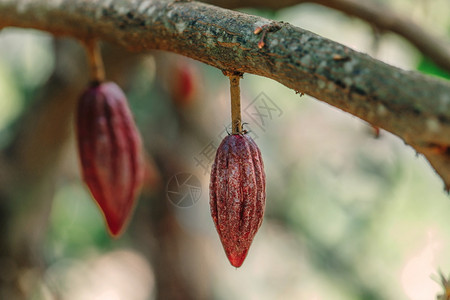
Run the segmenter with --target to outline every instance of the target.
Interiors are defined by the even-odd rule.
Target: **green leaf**
[[[430,58],[423,56],[420,61],[417,67],[418,70],[426,74],[432,75],[448,79],[450,79],[450,72],[443,69],[436,65]]]

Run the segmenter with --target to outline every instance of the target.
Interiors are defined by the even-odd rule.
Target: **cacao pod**
[[[94,84],[83,93],[78,104],[76,123],[78,147],[82,173],[83,178],[105,218],[107,226],[111,235],[116,237],[120,234],[132,212],[143,177],[142,150],[141,139],[128,106],[126,97],[120,88],[114,83],[108,82]]]
[[[199,82],[201,82],[201,78],[199,76],[198,71],[196,67],[193,63],[185,59],[181,59],[177,61],[171,71],[171,76],[168,80],[170,81],[170,91],[171,97],[177,107],[182,108],[187,107],[193,103],[199,93]]]
[[[218,148],[211,172],[210,191],[210,207],[213,220],[226,254],[231,264],[236,267],[240,267],[246,257],[252,241],[262,222],[265,206],[265,175],[263,162],[260,151],[255,142],[248,136],[244,134],[226,136]]]

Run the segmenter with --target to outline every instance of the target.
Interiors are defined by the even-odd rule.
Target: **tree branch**
[[[112,0],[108,1],[62,0],[20,1],[0,0],[0,26],[13,26],[39,29],[84,39],[96,37],[121,45],[133,51],[156,49],[167,50],[187,56],[223,70],[261,75],[275,80],[294,90],[306,93],[352,114],[374,125],[385,129],[399,136],[406,142],[427,155],[426,149],[443,149],[439,155],[427,156],[449,187],[450,183],[450,94],[450,82],[425,76],[415,72],[403,71],[310,32],[286,23],[279,23],[266,19],[195,2],[131,1]],[[265,44],[261,49],[257,46],[262,34],[254,34],[255,29],[265,25]]]
[[[208,3],[222,7],[232,9],[242,7],[255,7],[277,9],[303,3],[313,3],[341,11],[348,15],[356,17],[368,22],[377,28],[382,31],[390,31],[399,35],[406,39],[412,44],[421,52],[432,60],[439,66],[446,70],[450,71],[450,41],[444,37],[439,37],[427,31],[413,21],[398,14],[388,6],[382,3],[371,1],[345,0],[280,0],[276,1],[252,0],[203,0],[202,2]]]

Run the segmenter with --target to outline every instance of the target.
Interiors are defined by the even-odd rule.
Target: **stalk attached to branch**
[[[240,94],[239,81],[243,74],[238,72],[223,71],[224,75],[228,76],[230,80],[232,123],[232,134],[225,137],[222,141],[217,150],[214,162],[211,169],[210,192],[210,200],[211,214],[224,249],[228,259],[233,266],[237,268],[242,265],[248,253],[254,237],[261,225],[264,213],[266,196],[265,187],[266,186],[263,160],[259,149],[253,139],[242,130],[240,103]]]
[[[105,80],[105,73],[102,59],[99,44],[96,39],[92,38],[87,40],[84,42],[87,52],[88,60],[91,73],[91,81],[99,83]]]
[[[232,124],[232,134],[241,134],[242,132],[241,110],[240,97],[240,78],[244,75],[239,72],[235,72],[223,71],[224,74],[229,77],[230,81],[231,106]]]

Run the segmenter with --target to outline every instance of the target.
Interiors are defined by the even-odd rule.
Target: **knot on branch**
[[[241,78],[243,78],[243,74],[244,74],[243,72],[235,71],[226,70],[222,70],[222,72],[225,76],[229,77],[233,77],[237,76]]]

